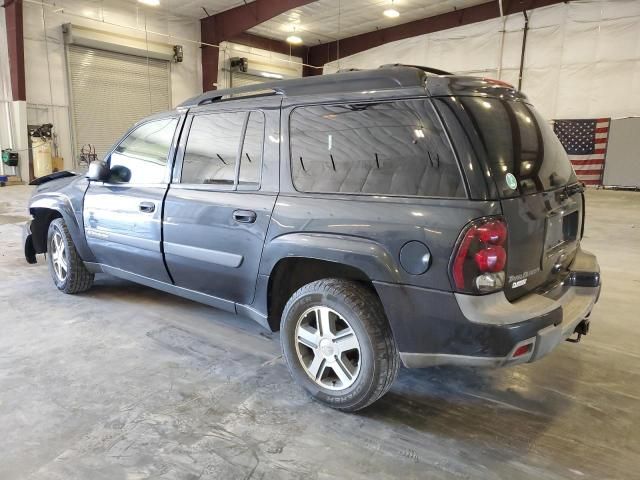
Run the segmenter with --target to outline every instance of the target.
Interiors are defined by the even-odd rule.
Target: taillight
[[[456,291],[472,293],[486,293],[502,289],[504,285],[507,256],[506,248],[507,232],[507,226],[503,219],[494,217],[488,217],[471,222],[462,233],[451,263],[451,274]]]

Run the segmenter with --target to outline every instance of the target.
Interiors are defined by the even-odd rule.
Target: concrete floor
[[[20,222],[24,220],[29,187],[0,188],[0,479],[132,479],[163,478],[368,479],[373,478],[574,479],[640,479],[640,328],[637,323],[640,296],[640,193],[589,191],[584,247],[600,256],[605,289],[592,317],[592,333],[578,345],[567,343],[539,363],[492,371],[446,368],[417,371],[402,370],[389,395],[360,414],[342,414],[312,402],[291,380],[280,354],[278,335],[270,335],[251,322],[198,304],[122,281],[100,276],[91,292],[76,296],[63,295],[54,288],[44,262],[29,266],[22,257]]]

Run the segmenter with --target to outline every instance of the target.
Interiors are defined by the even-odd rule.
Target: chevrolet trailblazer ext
[[[449,75],[433,69],[398,65],[204,93],[171,111],[142,120],[123,137],[102,162],[93,162],[86,177],[65,172],[42,178],[28,206],[33,217],[25,232],[25,254],[29,263],[45,252],[55,286],[67,294],[90,289],[96,272],[104,272],[252,318],[273,331],[280,330],[282,349],[293,378],[318,400],[338,409],[352,412],[373,403],[389,389],[400,365],[420,367],[448,364],[495,367],[539,360],[569,336],[587,334],[590,314],[600,292],[599,268],[594,256],[580,249],[585,210],[583,190],[558,139],[522,93],[499,81]]]

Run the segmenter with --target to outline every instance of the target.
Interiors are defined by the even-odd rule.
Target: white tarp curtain
[[[577,0],[530,11],[530,18],[522,89],[547,119],[572,118],[625,117],[640,114],[640,0]],[[516,85],[520,60],[524,19],[522,13],[390,43],[324,65],[324,73],[330,73],[347,68],[375,68],[382,64],[397,63],[424,65],[458,73],[498,78]]]

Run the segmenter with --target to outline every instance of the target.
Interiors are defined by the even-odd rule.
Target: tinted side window
[[[193,184],[209,184],[233,186],[235,178],[235,165],[238,156],[243,127],[247,112],[222,112],[212,114],[196,115],[193,119],[187,140],[183,163],[181,182]]]
[[[110,157],[110,167],[112,171],[112,181],[124,183],[137,184],[162,183],[166,181],[167,167],[167,158],[178,121],[175,117],[147,122],[134,130],[118,145]]]
[[[298,191],[360,193],[388,195],[455,197],[465,196],[457,163],[446,136],[438,121],[428,100],[418,99],[404,101],[364,104],[311,106],[294,109],[290,119],[291,159],[294,186]]]
[[[258,189],[260,185],[264,135],[264,116],[261,112],[253,111],[249,115],[246,132],[244,140],[240,166],[238,188],[250,190]]]

